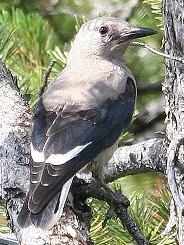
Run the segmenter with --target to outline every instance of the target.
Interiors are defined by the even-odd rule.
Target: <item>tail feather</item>
[[[50,229],[55,225],[62,215],[64,206],[72,183],[73,177],[67,181],[63,186],[61,192],[57,193],[54,197],[42,211],[36,214],[33,213],[29,210],[28,205],[28,196],[26,199],[21,211],[18,216],[17,220],[20,227],[25,228],[26,228],[32,225],[41,228],[45,230],[49,230]]]

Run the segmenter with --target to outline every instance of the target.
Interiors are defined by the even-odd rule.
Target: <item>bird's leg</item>
[[[112,215],[113,214],[115,205],[122,205],[126,210],[130,204],[129,200],[122,193],[120,189],[114,192],[110,189],[106,183],[97,179],[93,177],[91,177],[91,181],[89,181],[89,177],[87,182],[83,179],[75,178],[74,183],[72,186],[72,193],[74,201],[75,212],[76,212],[82,216],[89,225],[91,217],[90,207],[85,202],[87,198],[92,197],[99,200],[106,201],[110,207],[105,218],[103,225],[105,226],[108,220],[111,219]]]
[[[103,181],[95,180],[98,181],[99,181],[99,183],[103,189],[106,193],[110,193],[109,194],[112,198],[112,202],[113,200],[121,204],[125,207],[128,208],[130,204],[130,203],[127,197],[122,194],[121,188],[118,189],[114,191],[112,191],[110,187]]]
[[[106,197],[106,202],[107,202],[109,206],[109,210],[107,212],[105,216],[104,223],[103,221],[102,227],[105,227],[107,223],[107,221],[111,219],[113,215],[114,212],[115,214],[115,208],[120,205],[121,206],[123,206],[126,210],[129,207],[130,203],[127,197],[122,194],[121,188],[118,189],[114,191],[111,190],[107,184],[103,181],[100,182],[101,181],[97,180],[100,184],[104,192],[104,196]]]

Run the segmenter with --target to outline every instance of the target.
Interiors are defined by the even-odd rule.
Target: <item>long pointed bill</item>
[[[139,27],[131,27],[129,32],[125,33],[121,33],[123,34],[119,37],[119,43],[130,40],[142,37],[153,35],[157,33],[155,30],[149,28]]]

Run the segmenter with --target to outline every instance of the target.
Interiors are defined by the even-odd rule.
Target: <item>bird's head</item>
[[[73,44],[72,53],[72,57],[76,54],[80,55],[83,59],[89,56],[90,58],[94,56],[99,56],[104,58],[116,56],[117,55],[122,56],[128,45],[132,39],[143,37],[155,34],[157,32],[148,28],[140,27],[136,27],[131,25],[125,21],[110,17],[100,17],[91,20],[82,25],[77,35]]]

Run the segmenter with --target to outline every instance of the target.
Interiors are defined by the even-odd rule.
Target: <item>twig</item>
[[[131,42],[131,44],[129,45],[133,46],[137,46],[145,48],[151,52],[160,56],[173,60],[179,62],[184,63],[184,59],[180,57],[172,56],[159,51],[151,47],[145,43],[141,42]]]
[[[42,96],[44,92],[47,87],[48,83],[48,79],[52,70],[53,66],[55,65],[56,61],[51,61],[48,67],[47,72],[46,72],[42,81],[42,83],[40,89],[38,93],[39,97],[40,97]]]
[[[118,203],[116,203],[115,212],[118,217],[119,218],[121,222],[125,227],[128,231],[129,233],[134,239],[137,243],[139,245],[148,245],[149,243],[149,241],[147,240],[139,229],[137,225],[128,212],[126,208],[122,205]]]

